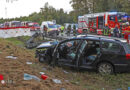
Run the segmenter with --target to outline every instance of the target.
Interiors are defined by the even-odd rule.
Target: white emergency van
[[[43,21],[40,28],[41,28],[41,32],[45,33],[44,32],[44,28],[46,25],[47,29],[47,32],[49,36],[54,35],[58,35],[59,33],[57,25],[53,22],[51,21]]]

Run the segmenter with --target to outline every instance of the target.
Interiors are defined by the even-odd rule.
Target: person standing
[[[73,35],[76,36],[76,25],[73,25]]]
[[[115,37],[119,37],[119,32],[118,25],[116,25],[113,31],[113,36]]]
[[[61,36],[63,36],[64,32],[64,26],[61,26]]]
[[[109,34],[110,27],[109,29],[108,24],[106,24],[103,31],[104,35],[106,36],[110,35]]]
[[[43,29],[45,34],[46,37],[47,35],[47,27],[44,25]]]
[[[67,36],[70,36],[71,29],[71,25],[69,25],[67,29]]]

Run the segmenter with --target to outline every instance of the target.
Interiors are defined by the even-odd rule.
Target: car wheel
[[[43,63],[44,61],[45,63],[45,59],[43,57],[39,57],[39,62]]]
[[[98,66],[98,72],[101,74],[113,74],[114,73],[114,69],[112,65],[109,63],[100,63]]]

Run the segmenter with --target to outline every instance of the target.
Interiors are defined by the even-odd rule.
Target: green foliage
[[[93,12],[91,13],[95,12],[93,13],[98,12],[104,12],[114,10],[122,12],[126,12],[126,13],[130,14],[130,8],[129,10],[130,6],[130,0],[71,0],[70,4],[71,2],[73,9],[74,7],[74,11],[78,11],[79,13],[83,13],[88,14],[86,13]],[[90,8],[90,12],[89,10]]]

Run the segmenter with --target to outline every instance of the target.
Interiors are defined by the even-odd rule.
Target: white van
[[[41,25],[40,29],[41,27],[41,32],[45,33],[44,32],[44,26],[48,27],[47,28],[47,32],[49,36],[54,35],[58,35],[59,33],[58,29],[56,24],[51,21],[45,21],[44,22],[43,21]]]

